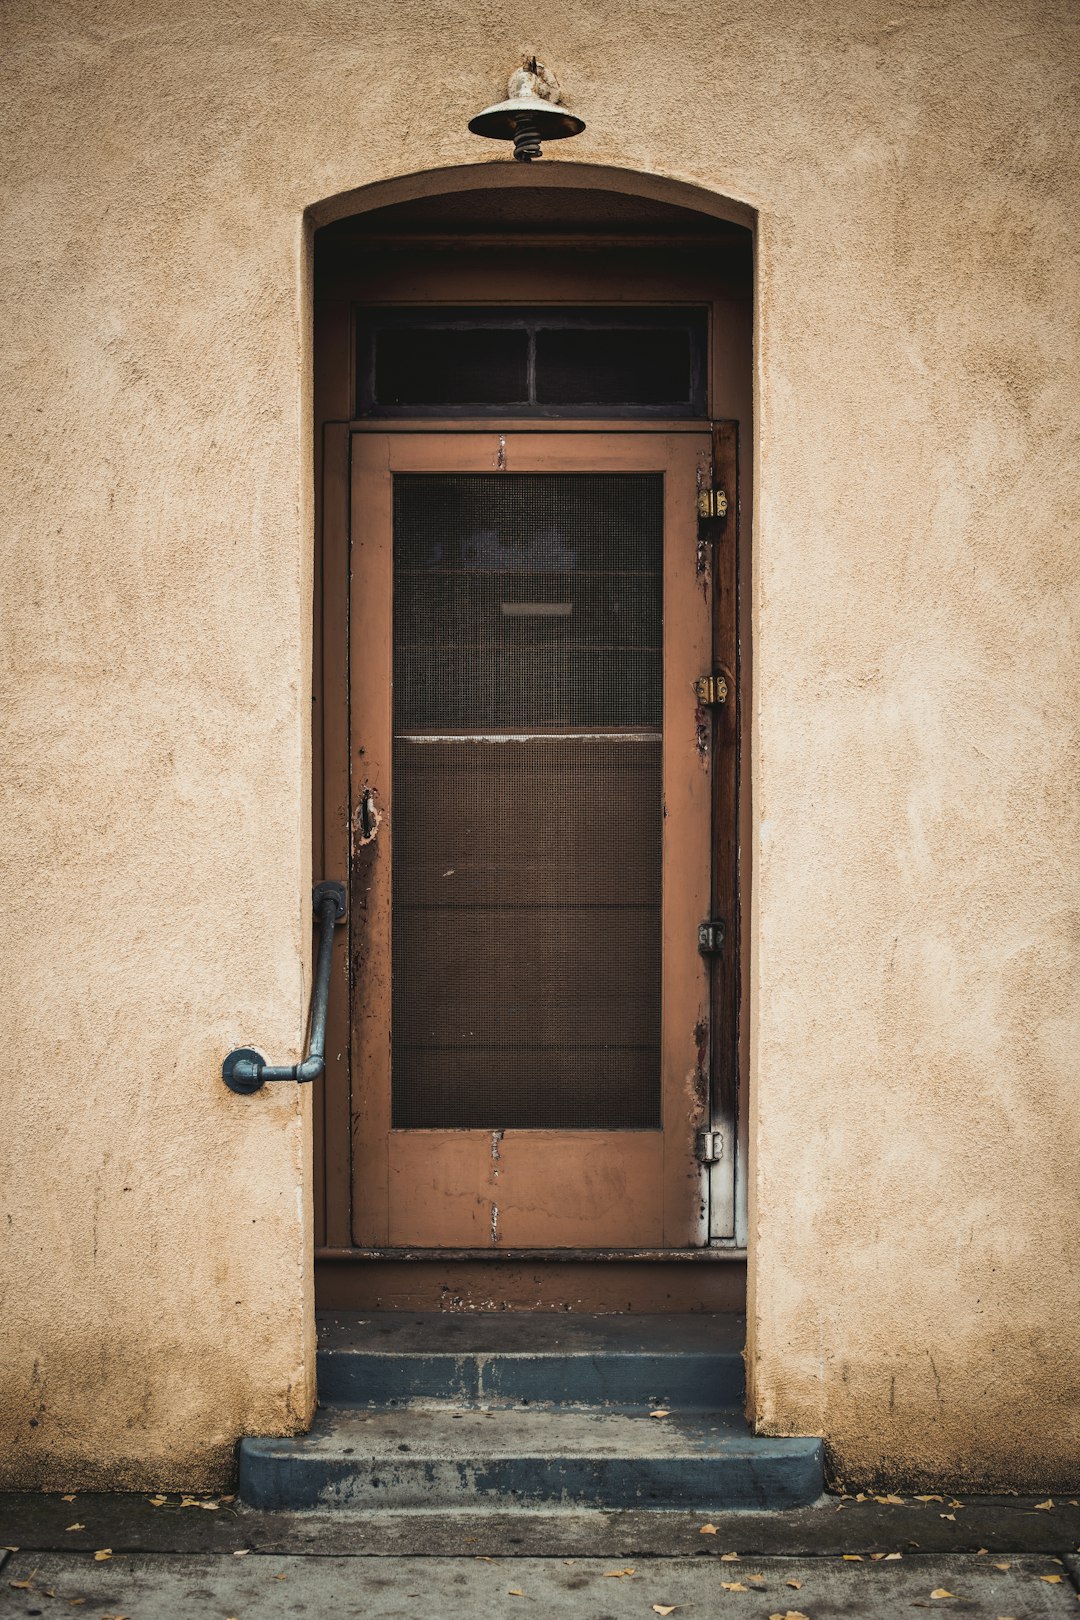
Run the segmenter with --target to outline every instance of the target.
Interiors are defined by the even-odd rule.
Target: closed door
[[[694,1153],[699,1131],[709,1123],[710,965],[699,949],[698,925],[711,911],[712,754],[694,682],[713,668],[713,583],[697,540],[696,486],[712,442],[702,431],[368,432],[352,435],[349,673],[353,1242],[372,1248],[522,1249],[679,1248],[708,1241],[707,1173]]]

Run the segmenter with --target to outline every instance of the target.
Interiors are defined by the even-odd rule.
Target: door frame
[[[738,952],[729,949],[716,961],[711,980],[713,1054],[698,1053],[712,1067],[712,1126],[722,1129],[735,1159],[733,1177],[725,1164],[718,1167],[733,1200],[728,1232],[691,1247],[605,1247],[585,1250],[399,1246],[357,1243],[353,1238],[351,1131],[356,1117],[350,1073],[352,988],[358,970],[347,929],[336,937],[323,1108],[326,1121],[326,1241],[316,1248],[316,1263],[335,1268],[348,1261],[433,1262],[650,1262],[718,1258],[743,1259],[746,1253],[738,1215],[745,1187],[745,1153],[740,1151],[741,1089],[737,1084]],[[509,419],[494,424],[490,419],[389,421],[364,420],[326,426],[323,578],[352,579],[354,497],[351,472],[353,439],[358,436],[405,439],[438,435],[496,444],[500,438],[554,436],[582,439],[712,435],[714,480],[726,484],[733,513],[738,513],[737,424],[727,423]],[[738,557],[737,522],[711,546],[699,540],[696,560],[699,574],[714,571],[713,664],[733,676],[733,701],[697,715],[698,747],[712,754],[712,909],[724,907],[738,930]],[[389,646],[388,627],[365,624],[363,604],[354,591],[330,588],[321,592],[321,681],[324,769],[321,803],[323,859],[327,869],[349,873],[354,829],[349,702],[350,630],[366,645]],[[725,755],[730,769],[718,768]]]

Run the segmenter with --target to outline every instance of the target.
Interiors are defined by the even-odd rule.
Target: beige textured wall
[[[760,209],[758,529],[755,538],[752,1334],[755,1409],[769,1430],[826,1433],[841,1472],[988,1484],[1074,1481],[1080,1443],[1076,1072],[1080,1025],[1075,409],[1078,366],[1074,117],[1077,13],[1072,3],[608,0],[604,7],[400,0],[393,4],[8,0],[3,26],[2,434],[4,855],[12,917],[0,941],[6,983],[2,1418],[8,1479],[52,1485],[202,1485],[225,1479],[236,1434],[301,1426],[312,1398],[307,1100],[292,1088],[234,1101],[216,1078],[222,1052],[243,1038],[284,1056],[301,1038],[308,968],[309,483],[303,209],[368,182],[491,156],[464,128],[527,44],[551,62],[590,124],[572,158],[682,178]]]

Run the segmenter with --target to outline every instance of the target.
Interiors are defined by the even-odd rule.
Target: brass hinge
[[[705,1165],[717,1164],[722,1161],[724,1140],[722,1131],[708,1129],[703,1129],[696,1132],[695,1155],[698,1162]]]
[[[698,516],[702,519],[721,519],[726,517],[729,506],[728,496],[723,488],[717,487],[699,488],[698,495]]]
[[[725,924],[723,919],[709,919],[699,923],[697,937],[699,951],[705,955],[712,955],[719,954],[723,948],[725,933]]]
[[[702,706],[719,706],[725,704],[729,695],[728,681],[722,672],[716,673],[696,679],[693,684],[698,701]]]

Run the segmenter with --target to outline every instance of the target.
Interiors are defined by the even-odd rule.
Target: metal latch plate
[[[719,954],[723,948],[725,933],[725,925],[723,919],[710,919],[698,924],[698,948],[701,953],[707,955]]]
[[[698,1162],[708,1165],[719,1163],[723,1156],[723,1133],[717,1130],[707,1129],[697,1131],[695,1151]]]

